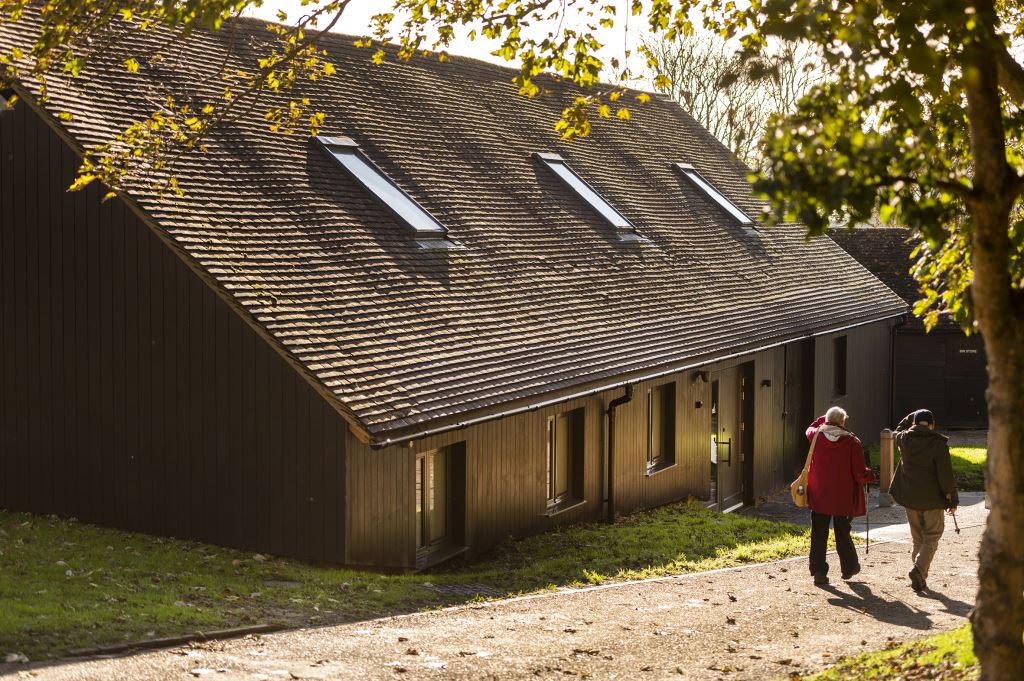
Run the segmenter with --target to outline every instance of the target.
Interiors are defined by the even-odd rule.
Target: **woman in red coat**
[[[863,485],[874,481],[873,471],[867,468],[861,442],[853,433],[845,429],[847,413],[839,407],[831,407],[825,415],[816,419],[805,433],[810,442],[818,432],[808,474],[808,499],[811,512],[811,531],[810,570],[816,584],[828,584],[826,554],[829,526],[833,526],[843,580],[848,580],[860,571],[859,559],[851,537],[851,522],[853,517],[865,515],[866,509]]]

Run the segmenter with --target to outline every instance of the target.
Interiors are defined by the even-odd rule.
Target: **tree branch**
[[[1024,66],[1017,62],[1002,42],[998,40],[993,40],[994,46],[994,52],[998,69],[998,82],[1001,87],[1019,107],[1024,105]]]
[[[919,178],[907,175],[894,175],[883,178],[878,182],[872,185],[876,187],[886,187],[900,182],[917,186],[923,189],[934,187],[947,191],[957,196],[966,202],[974,198],[974,194],[970,188],[962,184],[949,180],[933,179],[923,183]]]

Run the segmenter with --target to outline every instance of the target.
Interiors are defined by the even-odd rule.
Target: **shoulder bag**
[[[801,473],[798,477],[790,486],[791,495],[794,503],[797,507],[804,508],[808,507],[808,494],[807,485],[808,475],[816,443],[821,429],[819,428],[815,433],[812,439],[809,451],[803,468]]]

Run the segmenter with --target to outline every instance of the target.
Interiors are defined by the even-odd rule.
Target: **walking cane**
[[[866,520],[866,548],[865,555],[868,555],[870,550],[870,522],[869,499],[869,485],[865,485],[865,506],[866,512],[865,516]]]

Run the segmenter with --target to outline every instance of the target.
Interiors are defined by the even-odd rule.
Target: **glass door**
[[[447,541],[450,521],[449,514],[449,463],[447,450],[440,449],[418,454],[416,462],[416,529],[417,551],[421,553],[427,552]]]

